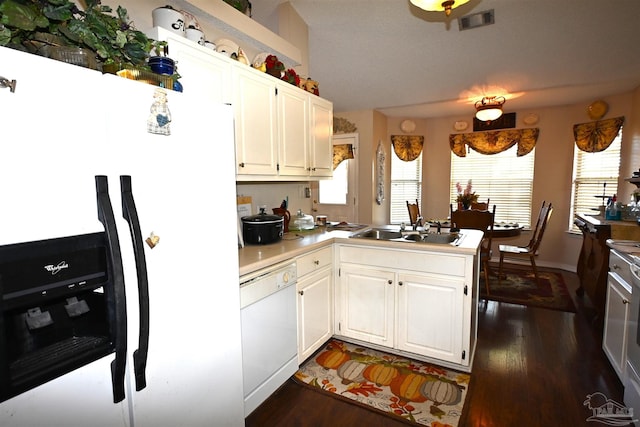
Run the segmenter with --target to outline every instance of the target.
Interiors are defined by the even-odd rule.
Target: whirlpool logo
[[[62,261],[55,265],[51,264],[47,265],[44,266],[45,270],[51,273],[51,275],[55,275],[61,271],[65,269],[69,268],[69,266],[66,261]]]

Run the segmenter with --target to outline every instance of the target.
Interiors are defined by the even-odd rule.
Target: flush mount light
[[[502,106],[505,102],[505,98],[501,96],[489,96],[487,97],[483,97],[482,100],[475,103],[476,113],[476,118],[481,121],[490,122],[495,120],[499,118],[502,114]]]
[[[429,11],[435,11],[439,12],[444,11],[447,17],[451,14],[451,10],[470,1],[471,0],[409,0],[412,4],[424,10]]]

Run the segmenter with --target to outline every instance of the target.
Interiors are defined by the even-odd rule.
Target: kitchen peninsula
[[[421,243],[411,241],[352,238],[354,233],[321,227],[309,232],[286,233],[281,241],[266,245],[250,245],[239,249],[240,283],[243,276],[255,275],[261,270],[286,261],[296,261],[298,270],[297,296],[299,345],[298,353],[300,363],[334,335],[354,342],[464,371],[471,371],[477,332],[477,313],[479,269],[479,246],[483,233],[476,230],[462,230],[457,244]],[[331,295],[331,303],[325,305],[325,312],[304,318],[301,313],[314,308],[315,304],[305,304],[304,298],[308,295],[306,279],[314,270],[321,273],[327,288],[322,295]],[[319,333],[321,338],[300,336],[310,331]],[[306,322],[317,322],[313,326]]]

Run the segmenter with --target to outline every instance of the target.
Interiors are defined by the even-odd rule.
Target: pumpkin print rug
[[[405,420],[407,423],[435,427],[457,426],[463,407],[470,378],[469,374],[454,371],[426,363],[358,346],[334,339],[328,342],[326,346],[305,362],[294,376],[297,381],[321,391],[348,398],[365,406]]]

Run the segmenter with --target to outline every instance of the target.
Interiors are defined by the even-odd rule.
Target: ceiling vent
[[[458,18],[459,29],[460,31],[484,26],[494,24],[494,10],[493,9],[484,11],[473,14],[468,15]]]

